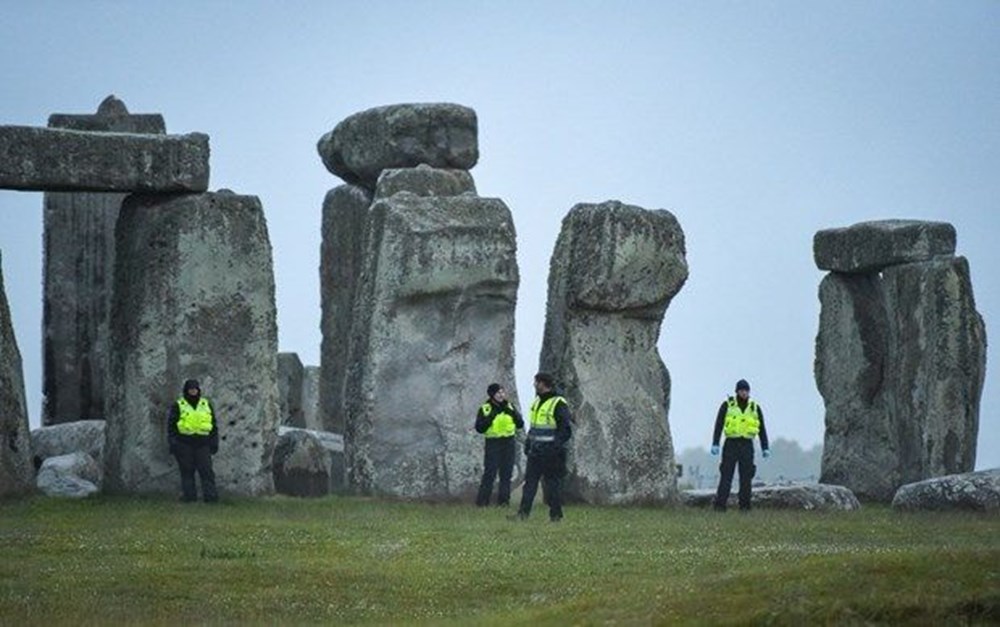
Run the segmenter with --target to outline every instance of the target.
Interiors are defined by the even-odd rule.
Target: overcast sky
[[[518,235],[521,281],[517,310],[517,387],[524,402],[538,364],[549,261],[562,219],[575,203],[614,200],[675,213],[686,235],[690,279],[668,308],[659,347],[674,382],[669,420],[676,450],[709,444],[716,408],[740,377],[748,379],[765,411],[770,435],[810,445],[823,441],[823,405],[812,375],[821,273],[812,262],[812,238],[816,230],[889,217],[950,221],[958,231],[958,253],[969,259],[978,310],[995,338],[1000,309],[1000,1],[874,2],[444,2],[69,2],[0,0],[0,124],[45,126],[50,113],[92,113],[108,94],[119,96],[133,113],[163,113],[169,133],[205,132],[211,136],[211,186],[261,197],[274,250],[280,350],[297,352],[305,364],[319,364],[319,263],[321,207],[326,190],[342,183],[324,169],[315,142],[343,118],[370,107],[403,102],[456,102],[478,113],[480,161],[472,171],[480,195],[502,198],[512,210]],[[24,363],[32,426],[38,426],[41,401],[42,194],[0,191],[0,246],[6,290]],[[1000,385],[988,370],[982,402],[977,468],[1000,467]],[[1000,363],[995,341],[988,351],[989,365]]]

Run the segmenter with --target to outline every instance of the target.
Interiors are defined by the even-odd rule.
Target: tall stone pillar
[[[170,196],[132,195],[124,202],[116,230],[116,262],[112,324],[109,397],[105,453],[105,489],[114,492],[179,492],[179,474],[167,446],[167,411],[180,395],[183,382],[189,378],[198,379],[215,408],[221,443],[214,465],[221,494],[258,495],[273,492],[271,464],[279,422],[277,375],[277,335],[272,255],[263,210],[257,197],[221,192]]]
[[[43,393],[42,423],[48,425],[87,419],[105,419],[105,389],[108,354],[111,289],[113,278],[115,225],[125,193],[77,192],[45,192],[44,198]],[[110,95],[100,105],[96,114],[86,115],[54,114],[49,118],[49,127],[81,131],[165,134],[164,120],[160,114],[129,114],[124,103]]]
[[[30,437],[21,358],[14,333],[3,281],[2,254],[0,250],[0,497],[25,493],[33,490],[34,474],[30,444]]]
[[[562,387],[575,421],[566,488],[567,496],[598,504],[667,503],[677,500],[676,470],[668,419],[670,392],[670,378],[656,347],[665,310],[686,281],[688,274],[683,230],[674,216],[666,210],[651,211],[613,201],[596,205],[578,204],[566,215],[551,261],[545,332],[539,368],[553,375]]]
[[[969,472],[974,470],[980,399],[985,375],[986,339],[984,322],[976,310],[968,264],[964,258],[955,256],[956,234],[952,224],[906,220],[886,220],[861,223],[845,228],[819,231],[814,238],[814,255],[818,268],[830,271],[820,285],[821,314],[816,343],[815,378],[826,407],[826,431],[820,481],[844,485],[861,498],[889,502],[900,485],[948,474]]]

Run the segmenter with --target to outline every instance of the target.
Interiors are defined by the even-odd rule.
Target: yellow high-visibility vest
[[[207,436],[211,433],[213,424],[213,414],[207,399],[200,398],[196,407],[192,408],[185,398],[181,397],[177,401],[179,412],[179,418],[177,422],[178,432],[183,435]]]
[[[530,408],[530,419],[531,429],[529,433],[530,439],[537,442],[551,442],[555,441],[556,421],[554,417],[555,411],[559,403],[566,403],[565,399],[560,396],[553,396],[541,403],[536,396]]]
[[[489,428],[484,434],[486,438],[501,438],[514,436],[516,431],[516,426],[512,415],[507,412],[505,408],[496,411],[496,414]],[[487,417],[494,413],[494,406],[489,401],[481,407],[482,414]]]
[[[760,427],[760,420],[756,402],[748,398],[745,410],[741,410],[735,397],[729,397],[727,401],[728,406],[724,424],[725,437],[752,438],[759,434]]]

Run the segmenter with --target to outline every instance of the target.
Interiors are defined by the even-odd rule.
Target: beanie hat
[[[494,396],[502,387],[499,383],[491,383],[487,388],[487,393],[488,397],[493,398]]]
[[[748,382],[744,379],[740,379],[736,384],[735,389],[737,392],[742,389],[745,390],[750,391],[750,386]]]
[[[183,392],[187,392],[187,390],[192,389],[198,389],[200,393],[200,386],[198,380],[194,379],[190,379],[185,381],[183,388]]]

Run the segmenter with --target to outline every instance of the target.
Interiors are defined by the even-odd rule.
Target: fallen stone
[[[926,510],[934,511],[955,510],[967,510],[993,512],[1000,512],[1000,467],[987,470],[933,478],[901,486],[892,500],[893,509],[909,511]]]
[[[68,422],[50,426],[44,426],[31,431],[31,446],[35,468],[39,468],[46,459],[53,457],[79,452],[86,453],[100,465],[103,461],[103,452],[105,437],[105,420],[82,420],[73,422]]]
[[[85,498],[100,491],[102,481],[101,470],[96,461],[86,453],[80,452],[46,458],[38,472],[37,485],[38,489],[48,496],[70,498]]]
[[[96,132],[21,126],[0,126],[0,188],[29,191],[153,192],[160,193],[206,191],[209,179],[209,138],[206,134],[168,135]]]
[[[861,508],[860,502],[850,490],[842,486],[823,484],[782,484],[758,486],[753,487],[751,502],[753,508],[813,511],[853,511]],[[715,490],[704,489],[682,491],[682,502],[687,506],[706,508],[714,504]],[[734,509],[738,507],[738,495],[734,489],[727,503],[727,507]]]
[[[540,361],[542,371],[550,372],[561,385],[575,420],[574,433],[565,488],[568,497],[596,504],[670,503],[678,499],[673,447],[669,427],[670,378],[656,348],[663,317],[671,299],[682,287],[688,275],[683,232],[675,217],[665,209],[652,211],[612,201],[596,205],[579,203],[566,216],[551,260],[546,325]]]
[[[114,260],[114,228],[125,193],[69,192],[47,192],[44,196],[43,391],[42,424],[50,425],[87,419],[103,419],[106,413],[104,392],[110,330],[109,326]],[[96,115],[54,114],[49,117],[49,127],[83,131],[155,134],[165,134],[164,118],[158,114],[130,114],[122,101],[111,95],[100,104]]]
[[[173,196],[132,195],[124,202],[116,231],[116,263],[113,295],[110,379],[117,383],[110,391],[104,457],[107,490],[122,493],[177,493],[180,482],[175,460],[168,454],[166,416],[186,378],[199,379],[203,393],[214,405],[221,443],[213,464],[220,493],[250,496],[273,492],[271,464],[279,419],[277,380],[277,337],[273,265],[264,212],[257,197],[221,192]]]
[[[479,485],[482,444],[472,425],[476,409],[483,399],[484,382],[502,381],[515,399],[513,341],[518,276],[514,224],[509,210],[501,200],[466,196],[425,198],[401,193],[373,204],[365,240],[367,244],[352,328],[345,399],[349,405],[344,442],[350,488],[358,493],[430,500],[471,500]]]
[[[333,433],[281,426],[277,443],[275,447],[273,468],[275,489],[278,493],[292,496],[309,497],[317,497],[342,492],[344,487],[344,444],[342,436]]]
[[[470,173],[464,170],[434,168],[423,164],[413,168],[386,169],[379,176],[374,196],[375,200],[391,197],[397,193],[408,192],[420,196],[456,196],[464,194],[476,195],[475,183]]]
[[[455,104],[432,104],[401,104],[379,107],[360,112],[345,119],[318,141],[318,151],[327,169],[347,182],[373,190],[382,170],[393,168],[412,168],[422,164],[438,168],[472,169],[478,159],[477,121],[475,112],[470,108]]]
[[[0,497],[31,492],[34,481],[34,470],[31,457],[31,444],[25,395],[22,362],[13,328],[4,285],[2,266],[2,253],[0,253]]]
[[[877,272],[887,267],[899,264],[926,261],[937,257],[954,255],[956,247],[956,231],[950,223],[909,220],[882,220],[858,223],[849,227],[822,230],[815,233],[813,247],[815,263],[822,270],[851,273],[866,273]]]

